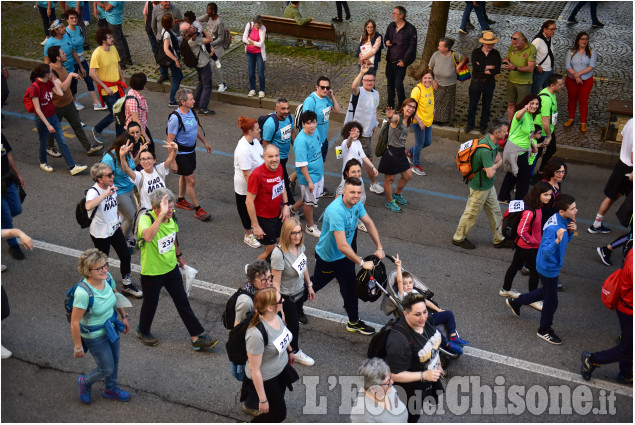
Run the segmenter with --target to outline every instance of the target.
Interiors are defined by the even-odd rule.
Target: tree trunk
[[[437,50],[439,39],[445,36],[449,13],[450,2],[446,1],[433,1],[430,10],[430,15],[425,43],[421,59],[410,67],[408,74],[418,82],[421,74],[428,66],[429,60],[432,55]]]

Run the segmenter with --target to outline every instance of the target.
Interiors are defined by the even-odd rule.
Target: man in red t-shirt
[[[274,144],[270,144],[265,147],[263,154],[264,163],[256,168],[249,176],[247,192],[246,205],[252,224],[254,236],[265,246],[265,251],[257,258],[265,260],[279,241],[282,222],[290,216],[290,208],[284,183],[283,171],[280,167],[280,157],[278,148]]]

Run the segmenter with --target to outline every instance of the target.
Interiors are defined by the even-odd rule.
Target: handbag
[[[364,44],[360,46],[360,55],[363,54],[367,53],[368,51],[372,50],[372,45],[373,44],[369,45]],[[366,59],[367,60],[368,60],[371,65],[374,65],[375,59],[375,55],[373,55]]]
[[[471,79],[471,75],[467,65],[469,62],[469,58],[467,58],[467,60],[464,65],[460,68],[458,73],[457,74],[457,79],[462,82],[466,81],[470,79]],[[455,58],[454,53],[455,52],[452,52],[452,56],[456,67],[458,64]]]

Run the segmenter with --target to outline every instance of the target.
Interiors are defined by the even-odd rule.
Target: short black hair
[[[543,179],[550,180],[554,176],[556,171],[563,167],[564,167],[565,171],[565,175],[566,177],[567,166],[565,162],[562,158],[556,157],[552,157],[546,164],[543,170]]]
[[[426,299],[427,298],[423,295],[419,293],[411,293],[407,295],[406,295],[402,302],[403,309],[409,312],[412,310],[412,306],[416,304],[421,302],[425,303]]]
[[[217,4],[213,2],[211,2],[207,4],[207,7],[212,9],[216,14],[218,10]]]
[[[300,122],[301,124],[305,124],[312,121],[317,121],[317,116],[315,112],[310,110],[306,110],[308,111],[303,111],[303,112],[300,118]]]
[[[547,80],[547,86],[551,86],[552,85],[557,84],[558,81],[564,78],[561,74],[554,73],[549,76]]]
[[[445,47],[449,49],[453,49],[452,48],[455,43],[455,42],[453,39],[444,37],[439,40],[439,41],[444,43]]]
[[[147,76],[145,73],[141,72],[140,73],[136,73],[131,76],[129,82],[130,87],[135,90],[139,91],[144,89],[147,83]]]
[[[402,13],[404,21],[405,20],[407,15],[407,13],[406,9],[402,6],[398,5],[397,7],[396,5],[394,9],[400,10],[399,11],[401,15]]]
[[[344,186],[349,185],[358,186],[362,186],[361,180],[357,179],[359,178],[352,177],[346,178]]]
[[[192,11],[187,11],[182,15],[185,16],[183,17],[193,21],[191,22],[193,22],[197,20],[197,18],[194,12]]]
[[[54,46],[50,46],[47,52],[47,57],[49,58],[51,62],[55,62],[57,61],[57,57],[60,56],[61,47],[58,45]]]
[[[571,204],[575,203],[575,199],[572,195],[566,194],[561,194],[556,197],[555,207],[558,212],[560,211],[564,211],[568,210],[571,205]]]
[[[107,35],[113,35],[112,30],[106,27],[101,27],[96,31],[95,38],[96,41],[99,46],[105,42],[107,38]]]
[[[327,77],[323,75],[320,75],[317,80],[316,85],[319,86],[320,81],[328,81],[330,85],[330,79]]]

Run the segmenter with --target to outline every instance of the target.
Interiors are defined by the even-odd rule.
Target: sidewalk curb
[[[620,151],[612,152],[572,146],[558,145],[556,155],[570,162],[578,163],[591,164],[606,168],[611,168],[619,161]],[[243,94],[213,91],[209,100],[241,106],[260,108],[270,111],[275,110],[275,99],[267,98],[249,97]],[[465,133],[462,129],[450,127],[441,127],[433,124],[433,135],[461,143],[475,137],[481,137],[480,133]],[[1,59],[4,66],[10,66],[27,70],[31,70],[42,62],[22,57],[2,55]],[[170,93],[170,84],[159,84],[149,79],[145,89],[156,92]],[[346,114],[331,113],[332,121],[343,123]],[[300,102],[290,101],[290,108],[293,113]],[[196,87],[181,85],[193,89]],[[129,75],[125,80],[129,81]]]

